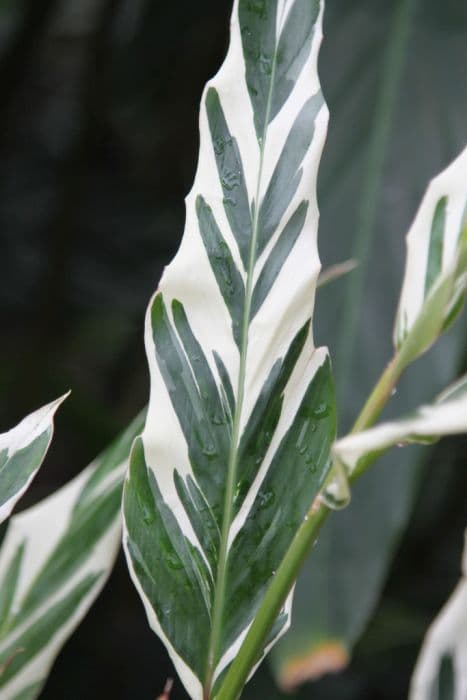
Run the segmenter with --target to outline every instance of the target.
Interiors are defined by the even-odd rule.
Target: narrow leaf
[[[343,462],[351,474],[359,465],[360,461],[368,455],[382,452],[394,445],[399,445],[411,442],[429,442],[441,436],[467,432],[467,377],[463,377],[450,387],[437,398],[433,404],[420,407],[415,413],[404,418],[380,424],[373,428],[359,433],[351,434],[337,441],[333,448],[334,453],[339,460]]]
[[[62,646],[77,626],[99,593],[112,569],[120,543],[120,508],[122,484],[132,440],[141,430],[144,418],[140,415],[112,445],[73,481],[35,506],[12,518],[0,554],[0,609],[1,615],[0,638],[0,694],[3,700],[32,699],[38,697],[53,663]]]
[[[27,489],[37,473],[47,452],[52,438],[54,413],[67,396],[67,394],[30,414],[16,426],[7,432],[0,435],[0,522],[4,521],[11,513],[15,505]]]
[[[317,211],[315,192],[317,169],[328,120],[315,67],[321,35],[320,3],[298,0],[288,2],[237,0],[234,4],[230,49],[223,67],[204,92],[201,111],[201,147],[196,181],[187,201],[187,223],[181,248],[166,272],[148,310],[145,337],[151,377],[151,394],[147,421],[141,438],[135,443],[124,493],[124,543],[131,574],[143,601],[151,626],[165,643],[190,696],[197,699],[214,697],[302,520],[326,479],[336,423],[332,376],[326,350],[313,348],[311,321],[319,264],[316,247]],[[266,645],[257,651],[259,660],[289,624],[290,603],[283,610]]]

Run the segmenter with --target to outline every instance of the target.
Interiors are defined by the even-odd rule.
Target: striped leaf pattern
[[[308,508],[326,480],[335,425],[333,386],[327,350],[313,348],[311,321],[319,263],[316,242],[318,216],[315,192],[317,169],[327,127],[327,110],[321,94],[316,65],[321,35],[322,6],[319,0],[236,0],[233,10],[230,45],[225,63],[203,93],[200,120],[200,156],[194,186],[186,201],[186,227],[179,253],[166,271],[148,309],[145,340],[151,376],[151,391],[147,421],[141,438],[135,441],[124,491],[124,543],[131,574],[141,596],[152,628],[163,640],[192,699],[216,697],[224,672],[237,652],[269,584]],[[289,624],[290,600],[278,620],[267,647]]]
[[[128,465],[128,457],[132,440],[142,429],[145,416],[139,416],[113,445],[76,478],[63,488],[33,507],[12,518],[0,553],[0,697],[4,700],[34,700],[41,691],[49,671],[60,649],[79,623],[100,591],[112,569],[121,542],[121,526],[120,509],[123,478]]]
[[[56,410],[66,397],[66,395],[42,407],[24,418],[20,423],[10,430],[0,435],[0,523],[4,521],[11,513],[15,505],[30,485],[41,465],[51,442],[53,431],[53,420]]]
[[[413,414],[404,418],[380,424],[365,431],[349,435],[339,440],[334,444],[333,451],[336,457],[343,462],[351,474],[359,465],[360,461],[368,455],[373,455],[381,453],[394,445],[402,445],[411,442],[430,442],[444,435],[463,433],[467,432],[467,375],[445,390],[431,405],[422,406]]]
[[[395,347],[406,356],[406,361],[410,362],[427,349],[444,329],[454,320],[463,305],[467,281],[467,147],[449,167],[431,181],[412,226],[407,237],[407,257],[405,273],[394,333]]]

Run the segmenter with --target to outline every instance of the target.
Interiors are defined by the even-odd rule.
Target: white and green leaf
[[[442,660],[451,659],[454,673],[454,689],[453,700],[464,700],[467,696],[467,531],[463,555],[462,568],[462,577],[449,599],[428,630],[414,672],[411,683],[409,700],[441,700],[439,683]]]
[[[467,147],[442,173],[431,181],[407,237],[407,253],[406,266],[394,333],[395,346],[404,359],[406,365],[426,350],[459,313],[464,301],[467,282]]]
[[[38,471],[49,448],[53,433],[53,421],[56,410],[67,396],[63,396],[28,415],[18,424],[7,432],[0,434],[0,523],[4,521],[11,513],[16,503],[28,488]]]
[[[414,442],[424,443],[433,441],[444,435],[457,434],[467,432],[467,376],[464,376],[440,395],[432,404],[421,406],[413,414],[403,418],[386,422],[364,431],[350,434],[334,443],[333,451],[338,460],[343,463],[351,474],[361,466],[361,461],[367,458],[381,453],[395,445],[402,445]]]
[[[215,698],[224,674],[245,636],[264,595],[303,518],[327,477],[335,425],[333,386],[327,350],[313,347],[311,322],[319,263],[316,242],[318,215],[315,192],[317,169],[327,127],[327,113],[317,76],[317,58],[321,35],[322,4],[317,0],[236,0],[233,10],[230,47],[224,65],[203,93],[200,121],[200,157],[194,186],[186,201],[186,226],[181,248],[166,272],[148,310],[145,337],[151,376],[151,392],[146,427],[133,448],[124,494],[124,543],[131,574],[144,603],[151,626],[164,641],[191,698]],[[258,652],[258,661],[289,623],[289,599],[264,650]]]
[[[120,510],[122,485],[132,441],[142,428],[145,416],[139,416],[119,438],[75,479],[51,496],[11,519],[0,554],[0,697],[4,700],[32,700],[39,695],[52,665],[62,646],[77,626],[99,593],[112,569],[121,542],[121,523]]]

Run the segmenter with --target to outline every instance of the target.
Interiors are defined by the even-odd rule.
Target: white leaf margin
[[[444,435],[463,433],[467,432],[467,375],[465,375],[441,394],[433,404],[420,406],[414,414],[401,419],[386,422],[372,428],[354,434],[350,434],[336,441],[333,447],[334,456],[345,466],[350,474],[354,472],[360,460],[366,455],[373,453],[378,453],[394,445],[415,441],[431,440]]]
[[[67,393],[50,403],[45,405],[23,418],[15,427],[4,433],[0,434],[0,451],[7,450],[7,460],[3,468],[4,469],[13,456],[30,445],[36,439],[48,431],[50,435],[41,457],[30,476],[19,490],[4,503],[0,507],[0,523],[8,518],[17,502],[29,487],[37,473],[46,455],[52,439],[54,427],[54,417],[58,408],[71,393]]]
[[[409,700],[431,700],[439,696],[435,689],[439,674],[441,660],[446,656],[452,656],[455,680],[454,700],[465,700],[467,696],[467,531],[466,529],[462,566],[463,575],[449,599],[428,630],[415,668],[410,687]]]

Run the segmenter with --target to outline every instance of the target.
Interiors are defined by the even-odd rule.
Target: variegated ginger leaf
[[[467,147],[442,173],[431,181],[407,237],[407,256],[405,273],[394,332],[395,346],[404,357],[405,364],[413,360],[427,349],[444,329],[454,320],[463,305],[467,284]]]
[[[4,521],[11,513],[15,505],[30,485],[41,465],[51,442],[53,431],[53,420],[56,410],[66,397],[66,395],[44,406],[25,417],[22,421],[13,428],[0,435],[0,522]]]
[[[394,445],[401,445],[411,442],[431,442],[441,436],[467,432],[467,376],[464,376],[440,395],[431,405],[422,406],[413,414],[404,418],[383,423],[364,431],[348,435],[335,443],[333,449],[334,454],[347,468],[350,473],[354,472],[359,466],[361,461],[369,455],[379,454]]]
[[[122,486],[132,440],[143,428],[144,418],[141,414],[109,448],[70,483],[35,506],[12,518],[0,554],[0,697],[4,700],[32,700],[39,695],[52,665],[62,646],[77,626],[102,588],[113,567],[121,539],[120,509]]]
[[[131,574],[144,603],[151,626],[163,640],[192,699],[215,698],[225,670],[237,652],[269,584],[308,508],[324,483],[335,426],[333,384],[326,350],[313,348],[311,321],[319,264],[316,241],[318,215],[315,192],[317,169],[327,125],[327,110],[322,98],[316,67],[321,34],[322,6],[318,0],[236,0],[233,10],[230,47],[224,65],[202,94],[200,156],[194,187],[188,197],[185,234],[178,254],[166,271],[147,313],[146,346],[151,375],[151,393],[146,427],[133,448],[124,495],[124,543]],[[268,647],[289,624],[289,600],[269,640]],[[258,649],[259,660],[266,649]]]

